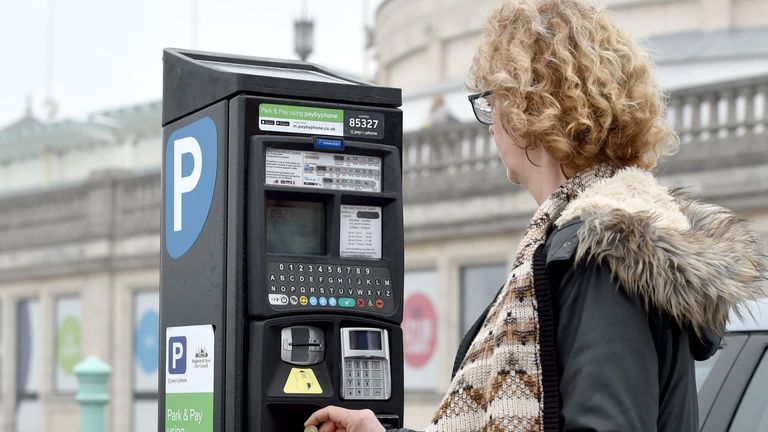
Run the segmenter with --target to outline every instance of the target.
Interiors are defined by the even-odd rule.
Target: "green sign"
[[[81,359],[81,330],[80,321],[75,315],[68,315],[62,320],[58,330],[57,341],[57,361],[63,372],[69,375],[73,374],[74,367]]]
[[[176,393],[172,394],[167,394],[165,403],[166,419],[165,427],[167,431],[202,432],[209,432],[213,430],[213,393]]]
[[[299,106],[295,106],[263,103],[259,105],[259,113],[260,117],[265,118],[292,120],[303,120],[327,122],[340,123],[344,123],[344,111],[340,109],[331,109]]]

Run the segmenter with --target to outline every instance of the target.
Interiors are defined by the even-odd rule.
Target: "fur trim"
[[[739,314],[739,303],[767,296],[768,260],[761,249],[759,238],[750,228],[747,221],[724,208],[688,200],[659,186],[650,173],[634,168],[624,170],[586,190],[568,205],[557,222],[558,226],[578,217],[584,221],[578,232],[579,243],[575,261],[607,263],[618,282],[630,293],[640,295],[648,307],[652,304],[669,314],[681,325],[692,328],[699,336],[706,329],[723,334],[730,311]]]

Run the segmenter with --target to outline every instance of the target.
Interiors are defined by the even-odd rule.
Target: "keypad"
[[[352,359],[346,359],[344,365],[344,378],[343,395],[345,399],[387,399],[388,397],[385,380],[385,375],[387,368],[386,360]]]
[[[290,308],[328,308],[365,310],[370,312],[391,313],[394,307],[393,286],[389,269],[384,267],[310,263],[268,262],[267,271],[267,300],[275,309]]]

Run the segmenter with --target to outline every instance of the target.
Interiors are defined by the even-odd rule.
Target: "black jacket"
[[[547,286],[553,307],[559,394],[560,431],[645,431],[693,432],[698,430],[698,419],[694,361],[708,358],[717,350],[719,339],[708,332],[703,339],[679,327],[670,316],[651,305],[646,311],[645,302],[636,294],[630,294],[612,278],[610,269],[595,261],[574,263],[579,241],[577,234],[583,223],[577,219],[550,233],[546,243],[536,254],[533,266],[546,267]],[[461,341],[454,364],[453,373],[457,371],[471,343],[488,313],[487,308]]]

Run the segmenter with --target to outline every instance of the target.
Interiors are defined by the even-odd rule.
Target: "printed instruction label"
[[[198,325],[196,326],[170,327],[166,329],[166,365],[165,432],[213,432],[214,364],[214,330],[212,325]]]
[[[381,259],[382,255],[382,207],[367,206],[341,205],[340,256],[344,258],[356,258]]]
[[[380,157],[293,150],[272,148],[266,148],[266,184],[284,186],[375,192],[381,192],[381,170],[382,162]]]
[[[384,135],[385,116],[382,112],[348,110],[277,104],[261,103],[259,107],[259,126],[261,130],[302,134],[383,139]]]
[[[283,392],[287,394],[322,394],[323,391],[312,369],[306,368],[292,368],[287,379],[283,389]]]

